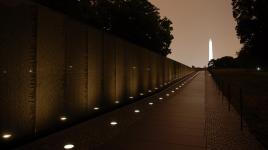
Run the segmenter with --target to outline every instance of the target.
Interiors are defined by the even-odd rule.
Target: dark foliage
[[[92,25],[102,30],[113,33],[117,35],[149,49],[153,51],[161,54],[165,56],[171,52],[169,47],[173,38],[171,31],[174,29],[171,27],[172,23],[168,18],[161,18],[159,14],[159,10],[147,0],[35,0],[38,2],[51,8],[59,10],[65,13]]]
[[[226,56],[221,58],[214,60],[216,59],[212,59],[209,63],[208,65],[209,67],[210,68],[233,68],[238,67],[238,63],[236,58],[235,60],[234,58],[230,56]]]
[[[232,0],[233,11],[233,15],[237,23],[236,29],[237,35],[240,39],[240,41],[244,46],[238,54],[238,60],[241,66],[246,67],[254,67],[258,65],[266,67],[268,66],[268,55],[267,46],[268,24],[268,0]]]

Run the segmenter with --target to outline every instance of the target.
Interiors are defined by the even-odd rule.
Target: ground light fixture
[[[139,109],[135,109],[134,112],[135,113],[140,113],[140,110]]]
[[[140,92],[140,96],[143,96],[145,94],[141,93]]]
[[[150,93],[153,91],[149,90],[147,91]]]
[[[180,88],[176,87],[176,91],[177,90]]]
[[[132,96],[130,96],[129,99],[134,99],[134,97]]]
[[[6,140],[10,139],[12,136],[12,134],[10,133],[4,133],[3,135],[2,133],[2,138]]]
[[[115,104],[119,104],[120,102],[119,101],[115,101]]]
[[[151,106],[155,103],[152,102],[147,103]]]
[[[99,110],[101,108],[97,107],[92,108],[95,110]]]
[[[73,149],[74,147],[74,145],[72,144],[66,144],[65,146],[64,144],[64,149]]]
[[[163,98],[161,97],[159,97],[159,100],[163,100]]]
[[[256,67],[257,71],[261,71],[261,67],[257,67],[257,69]]]
[[[62,121],[66,121],[68,118],[65,116],[61,116],[60,119]]]
[[[119,124],[115,121],[111,121],[110,124],[111,126],[115,126]]]
[[[170,92],[175,93],[175,91],[173,90]]]
[[[170,94],[166,94],[167,97],[171,95]]]
[[[158,90],[157,86],[156,88],[153,89]]]

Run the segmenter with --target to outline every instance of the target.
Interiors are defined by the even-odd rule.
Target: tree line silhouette
[[[171,53],[170,45],[173,39],[173,35],[171,33],[173,29],[172,27],[172,23],[167,17],[161,18],[159,13],[159,9],[147,0],[34,0],[41,4],[60,11],[84,22],[92,25],[100,29],[117,35],[160,54],[165,56]]]
[[[268,25],[268,0],[232,0],[233,16],[237,23],[236,29],[237,35],[240,40],[240,43],[243,45],[240,51],[237,53],[238,57],[232,60],[225,57],[215,60],[213,60],[209,63],[210,67],[213,63],[215,67],[220,67],[224,66],[231,67],[236,67],[251,68],[259,66],[263,68],[268,68],[268,51],[267,47]]]

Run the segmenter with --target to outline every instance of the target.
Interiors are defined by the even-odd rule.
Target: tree
[[[265,60],[268,58],[267,44],[266,40],[268,33],[268,26],[267,22],[268,18],[268,0],[232,0],[233,11],[233,15],[237,23],[236,29],[237,35],[240,39],[240,43],[244,45],[240,52],[238,54],[238,60],[243,62],[244,65],[254,67],[257,65],[268,66],[268,61]],[[244,62],[248,61],[248,63]]]
[[[147,0],[36,0],[40,3],[45,5],[56,9],[62,11],[67,14],[73,16],[86,22],[102,30],[113,33],[151,50],[165,56],[171,52],[170,45],[173,39],[173,37],[171,33],[173,29],[172,27],[172,23],[167,17],[161,18],[159,13],[159,9],[152,4]]]
[[[172,25],[172,23],[168,18],[164,17],[161,21],[160,19],[160,30],[159,37],[162,45],[160,45],[164,48],[162,50],[164,54],[165,55],[166,55],[170,53],[171,53],[171,49],[169,49],[171,42],[173,39],[174,38],[172,34],[171,33],[171,32],[173,29],[171,25]]]
[[[214,60],[216,59],[211,59],[213,60],[209,61],[208,66],[210,68],[233,68],[237,67],[236,59],[232,58],[234,57],[228,56],[226,56],[221,58]]]

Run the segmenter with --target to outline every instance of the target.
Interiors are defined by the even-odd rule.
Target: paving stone
[[[243,131],[241,131],[240,126],[240,118],[238,114],[231,105],[231,112],[228,111],[228,103],[226,100],[222,102],[222,98],[218,91],[216,90],[216,86],[212,78],[206,73],[206,101],[205,105],[206,109],[206,125],[205,130],[207,145],[207,150],[264,150],[263,146],[258,142],[254,136],[250,133],[246,124],[243,127]]]

